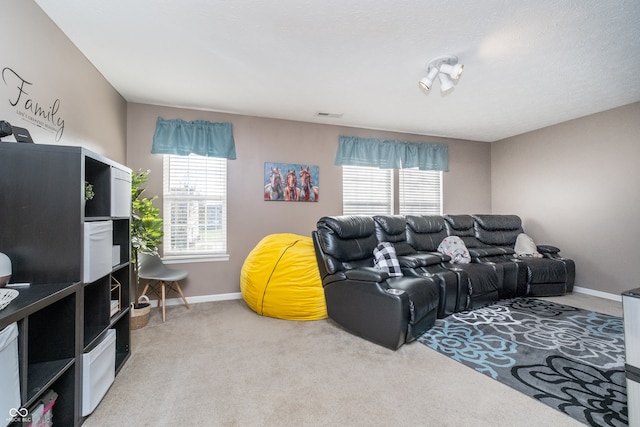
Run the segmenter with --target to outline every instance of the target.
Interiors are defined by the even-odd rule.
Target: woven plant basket
[[[138,299],[138,304],[131,303],[131,330],[139,329],[147,325],[149,318],[151,309],[151,305],[149,299],[145,294]]]

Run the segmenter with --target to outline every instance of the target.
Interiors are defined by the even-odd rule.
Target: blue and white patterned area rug
[[[616,317],[532,298],[516,298],[502,301],[490,306],[458,313],[436,321],[435,326],[417,339],[421,343],[540,401],[580,421],[593,426],[625,426],[628,421],[625,375],[624,334],[622,318]]]

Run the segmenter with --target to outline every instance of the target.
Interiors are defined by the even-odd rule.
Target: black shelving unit
[[[19,296],[0,312],[0,330],[14,322],[18,323],[18,342],[21,400],[22,407],[29,408],[39,401],[48,390],[53,389],[58,395],[53,411],[55,425],[73,426],[82,424],[83,353],[92,350],[112,328],[116,331],[116,375],[130,356],[130,210],[130,190],[120,182],[114,185],[114,177],[131,176],[130,169],[81,147],[53,146],[32,144],[0,143],[0,205],[3,209],[0,225],[0,251],[10,257],[13,266],[12,283],[30,283],[29,287],[19,288]],[[111,222],[112,234],[109,238],[113,246],[108,255],[100,253],[100,262],[108,267],[89,283],[82,282],[88,268],[83,255],[88,249],[84,223]],[[85,182],[92,184],[94,198],[85,200]]]
[[[55,417],[59,425],[74,425],[76,421],[75,379],[79,376],[79,366],[76,355],[76,316],[78,283],[60,283],[58,284],[46,284],[19,289],[19,296],[0,312],[0,329],[17,321],[19,331],[18,344],[19,350],[20,384],[22,408],[30,408],[47,389],[55,389],[58,393]]]

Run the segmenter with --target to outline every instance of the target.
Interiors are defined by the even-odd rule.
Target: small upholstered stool
[[[169,268],[164,265],[160,257],[156,254],[140,253],[138,261],[138,277],[143,280],[147,280],[141,295],[145,295],[150,288],[158,297],[158,307],[162,307],[162,321],[164,322],[166,318],[165,310],[166,306],[166,295],[170,290],[174,290],[179,294],[187,308],[190,308],[178,282],[184,279],[189,275],[187,271]]]

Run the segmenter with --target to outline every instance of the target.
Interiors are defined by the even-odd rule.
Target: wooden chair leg
[[[165,310],[166,306],[165,291],[165,283],[163,280],[161,283],[161,289],[162,309],[162,321],[165,322],[166,316]]]
[[[150,284],[150,283],[151,282],[147,281],[144,288],[143,289],[141,296],[146,294],[149,288]]]
[[[185,295],[184,295],[178,282],[179,281],[175,281],[176,289],[177,291],[181,297],[185,305],[188,309],[190,308],[189,304],[186,299]]]

